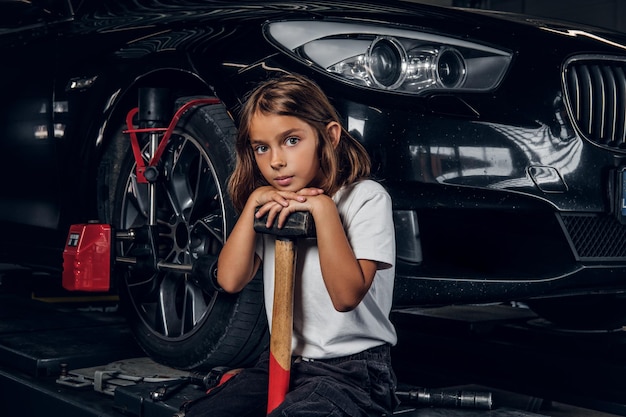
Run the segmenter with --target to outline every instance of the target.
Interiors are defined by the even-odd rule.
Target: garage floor
[[[497,305],[398,310],[392,315],[399,332],[399,342],[393,352],[394,365],[402,389],[439,388],[492,393],[495,406],[490,411],[456,408],[413,407],[405,403],[396,414],[403,417],[432,416],[589,416],[593,417],[626,416],[626,400],[621,376],[625,368],[622,359],[626,337],[620,332],[597,335],[579,335],[563,334],[540,323],[531,312],[508,306]],[[44,415],[119,417],[126,415],[141,417],[170,417],[182,403],[203,394],[199,387],[185,386],[167,401],[154,402],[149,395],[162,381],[145,380],[114,382],[119,374],[109,372],[111,365],[118,371],[121,364],[149,361],[134,341],[116,307],[115,300],[66,299],[18,291],[0,274],[0,398],[30,398],[29,402],[3,401],[1,415],[39,416]],[[82,379],[84,375],[78,372],[87,369],[93,376]]]

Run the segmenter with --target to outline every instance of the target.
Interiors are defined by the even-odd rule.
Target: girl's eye
[[[300,140],[299,138],[295,137],[290,137],[285,140],[286,145],[291,146],[293,146],[297,144]]]
[[[268,148],[266,145],[258,145],[254,147],[254,152],[258,154],[262,154],[266,152],[267,152]]]

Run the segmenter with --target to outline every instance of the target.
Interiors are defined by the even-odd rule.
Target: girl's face
[[[258,168],[265,179],[269,184],[279,190],[296,192],[306,187],[315,186],[321,171],[317,152],[318,144],[318,136],[316,131],[306,122],[296,117],[257,113],[252,118],[250,124],[250,144],[253,150]]]

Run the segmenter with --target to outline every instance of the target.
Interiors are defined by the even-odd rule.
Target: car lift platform
[[[432,384],[442,386],[472,383],[518,393],[531,402],[525,409],[535,410],[555,404],[572,406],[594,411],[596,415],[626,415],[626,332],[624,328],[601,331],[589,331],[560,328],[539,317],[527,308],[496,304],[492,305],[474,305],[397,309],[391,314],[398,333],[399,343],[391,354],[398,379],[414,385]],[[580,411],[577,415],[590,415]],[[543,405],[538,408],[532,402]]]
[[[25,416],[108,417],[134,416],[139,417],[173,417],[183,403],[203,396],[203,388],[189,384],[182,385],[169,397],[161,401],[153,399],[152,392],[184,376],[185,372],[161,366],[148,359],[135,342],[123,318],[115,312],[63,307],[19,296],[0,294],[0,414]],[[476,332],[492,334],[503,323],[514,324],[524,319],[525,313],[520,315],[518,311],[507,310],[506,314],[477,316],[475,311],[472,318],[463,318],[462,311],[428,310],[399,310],[392,315],[398,326],[399,342],[392,355],[402,390],[413,390],[416,386],[493,393],[494,407],[490,410],[403,404],[394,415],[405,417],[458,416],[530,417],[552,415],[540,409],[541,400],[534,393],[520,394],[473,383],[481,379],[489,383],[501,382],[479,375],[469,377],[465,368],[444,377],[458,361],[473,362],[474,368],[502,366],[501,360],[493,360],[487,348],[479,355],[473,347],[451,353],[452,348],[460,346],[457,336],[476,338]],[[518,371],[514,365],[508,378],[519,379]],[[447,351],[438,344],[440,338],[449,344]],[[542,376],[536,375],[532,385],[541,384]],[[511,354],[509,361],[514,364],[521,360]],[[441,359],[439,353],[452,355],[447,359]],[[589,380],[584,383],[588,386],[598,382]]]

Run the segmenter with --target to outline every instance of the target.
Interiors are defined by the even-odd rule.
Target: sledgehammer
[[[268,400],[267,412],[268,414],[281,404],[289,388],[293,323],[293,312],[294,278],[296,262],[296,238],[315,237],[315,227],[311,213],[306,212],[295,212],[290,214],[283,227],[279,229],[275,221],[271,228],[266,227],[266,216],[259,219],[255,218],[254,225],[255,231],[276,236],[275,249],[275,267],[273,308],[271,322]]]

